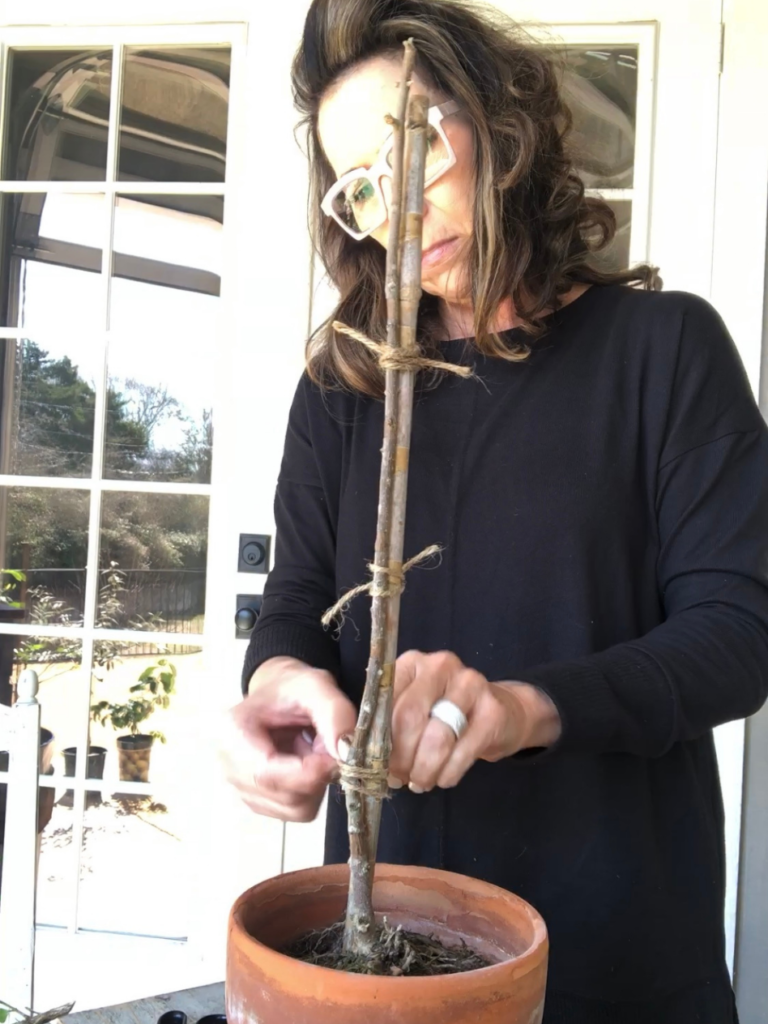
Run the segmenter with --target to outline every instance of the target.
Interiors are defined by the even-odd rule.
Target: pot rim
[[[522,898],[496,885],[453,872],[417,866],[376,863],[375,879],[393,881],[405,871],[412,878],[435,878],[466,892],[468,884],[475,889],[513,904],[524,912],[533,927],[533,938],[528,948],[518,956],[467,972],[431,976],[391,977],[384,975],[361,975],[303,962],[278,951],[252,936],[245,928],[242,921],[242,908],[255,891],[280,882],[287,883],[322,872],[325,876],[314,889],[324,884],[348,884],[348,864],[327,865],[290,872],[268,878],[247,890],[235,901],[229,916],[230,940],[244,947],[259,947],[260,958],[270,973],[280,962],[291,961],[293,971],[309,971],[314,980],[325,978],[330,985],[333,978],[343,974],[346,984],[357,986],[385,986],[420,985],[465,988],[472,977],[487,979],[490,972],[502,973],[511,972],[518,978],[535,969],[548,954],[549,945],[547,928],[540,913]]]
[[[148,741],[144,746],[150,746],[154,744],[155,737],[151,734],[132,734],[122,734],[118,736],[116,741],[119,747],[122,741],[127,741],[130,743],[141,740]],[[140,747],[139,749],[144,749],[144,747]]]

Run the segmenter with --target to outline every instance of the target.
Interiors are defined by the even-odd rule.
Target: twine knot
[[[441,546],[433,543],[400,566],[394,563],[387,566],[379,566],[370,562],[367,567],[372,576],[368,582],[355,586],[343,594],[323,615],[321,621],[327,629],[338,616],[343,622],[343,613],[354,598],[366,592],[373,597],[389,597],[403,592],[405,584],[404,576],[412,567],[441,552]],[[382,586],[377,580],[377,575],[386,574],[387,582]]]
[[[385,343],[375,341],[363,333],[338,321],[333,321],[332,329],[363,345],[376,356],[378,364],[382,370],[392,370],[417,372],[426,368],[449,373],[465,378],[473,375],[473,368],[426,357],[420,351],[391,346]]]
[[[344,790],[357,792],[363,795],[381,799],[387,797],[389,793],[387,768],[382,765],[378,767],[369,767],[357,766],[344,762],[338,762],[340,774],[340,784]]]

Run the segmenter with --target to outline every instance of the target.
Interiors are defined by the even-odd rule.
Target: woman
[[[435,542],[444,546],[440,567],[410,572],[402,602],[401,651],[396,668],[392,800],[385,802],[379,854],[382,861],[431,865],[476,876],[515,891],[539,908],[549,926],[552,954],[545,1021],[573,1024],[723,1024],[737,1019],[723,951],[723,817],[712,728],[758,710],[768,687],[768,438],[733,345],[717,314],[699,297],[654,291],[651,267],[611,275],[594,259],[615,231],[610,209],[585,195],[563,149],[568,122],[552,60],[509,26],[458,3],[439,0],[313,0],[293,72],[296,101],[308,124],[318,247],[342,299],[333,317],[374,337],[384,337],[384,260],[389,196],[387,114],[394,109],[403,40],[412,35],[419,51],[415,88],[430,97],[430,153],[424,208],[422,339],[426,350],[474,367],[476,379],[421,379],[414,416],[406,555]],[[382,423],[382,376],[367,349],[325,327],[314,341],[292,408],[276,501],[277,555],[245,663],[245,701],[235,710],[230,775],[254,810],[287,820],[310,821],[335,773],[339,740],[352,731],[364,677],[370,631],[366,598],[354,601],[338,636],[321,628],[321,613],[362,577],[373,550]],[[344,800],[334,785],[329,802],[325,858],[336,863],[348,857]],[[454,729],[430,712],[441,698],[452,702]]]

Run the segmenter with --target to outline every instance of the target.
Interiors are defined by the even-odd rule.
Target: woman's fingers
[[[248,805],[259,813],[292,821],[308,821],[315,817],[328,783],[337,776],[336,751],[340,737],[354,729],[356,718],[354,706],[338,688],[329,673],[313,669],[291,659],[275,659],[274,668],[230,714],[230,730],[222,752],[227,776]]]
[[[487,694],[490,685],[482,674],[466,667],[457,657],[449,652],[426,653],[408,652],[398,659],[395,676],[395,702],[393,716],[393,747],[390,770],[395,776],[409,781],[414,791],[427,791],[436,785],[457,744],[455,733],[449,726],[437,719],[430,718],[431,710],[438,699],[445,698],[456,704],[471,723],[482,696]],[[468,730],[468,739],[462,745],[462,754],[472,762],[481,754],[484,731],[482,727],[477,730]]]
[[[397,660],[394,685],[393,746],[390,767],[392,775],[408,783],[414,792],[425,792],[437,786],[444,788],[456,786],[475,761],[481,759],[493,761],[517,752],[525,735],[524,716],[519,697],[526,684],[492,684],[479,672],[465,666],[457,656],[449,652],[425,653],[411,650]],[[467,719],[467,729],[458,738],[450,726],[429,716],[433,707],[439,699],[446,699],[456,705]],[[515,685],[514,693],[504,689]]]
[[[443,763],[434,784],[442,788],[450,788],[457,785],[475,761],[481,758],[486,758],[489,750],[495,749],[499,737],[505,729],[507,722],[505,710],[494,695],[491,684],[486,684],[488,690],[481,695],[469,720],[467,731],[452,746],[448,756]]]

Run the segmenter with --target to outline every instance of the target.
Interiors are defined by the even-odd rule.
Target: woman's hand
[[[294,822],[308,822],[316,817],[328,783],[337,775],[337,751],[339,737],[354,731],[357,715],[353,705],[339,689],[330,673],[310,667],[297,659],[281,657],[268,660],[254,673],[247,697],[229,712],[227,735],[221,753],[227,777],[250,808],[260,814]]]
[[[476,760],[496,761],[530,747],[549,746],[559,738],[561,728],[559,716],[553,703],[543,692],[528,684],[517,682],[489,682],[481,673],[465,666],[456,655],[449,652],[425,653],[410,650],[399,657],[395,670],[393,722],[392,728],[393,746],[389,773],[406,784],[416,793],[426,792],[437,786],[444,788],[456,786]],[[429,717],[432,706],[441,698],[450,700],[462,710],[468,721],[468,728],[458,740],[450,727],[438,719]]]

